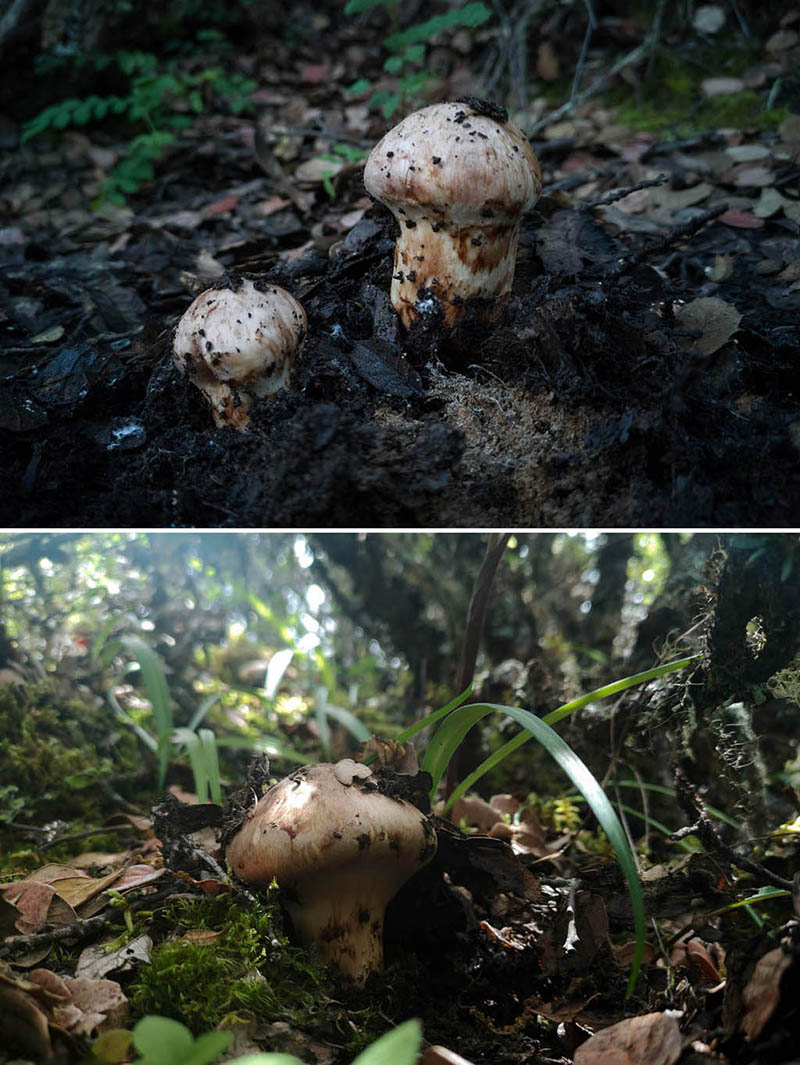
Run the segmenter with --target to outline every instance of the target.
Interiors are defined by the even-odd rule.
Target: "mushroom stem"
[[[453,226],[446,230],[440,224],[435,231],[428,222],[419,221],[414,228],[403,230],[403,239],[396,242],[391,301],[406,329],[419,316],[427,293],[435,295],[441,307],[444,325],[450,330],[458,323],[465,301],[485,302],[485,306],[476,308],[479,317],[486,321],[495,319],[512,289],[520,224],[487,226]]]
[[[373,878],[365,885],[363,873],[357,870],[341,870],[304,881],[297,891],[297,898],[286,898],[285,904],[299,939],[306,945],[316,944],[321,960],[354,984],[363,986],[370,971],[382,971],[384,962],[383,939],[384,910],[395,891],[383,878]]]

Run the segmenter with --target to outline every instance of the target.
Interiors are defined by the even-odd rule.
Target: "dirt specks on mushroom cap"
[[[409,115],[387,133],[373,150],[365,166],[364,179],[368,192],[391,208],[402,207],[404,215],[414,221],[421,218],[433,223],[463,225],[517,221],[520,215],[533,206],[541,193],[542,179],[538,162],[526,135],[516,126],[476,112],[463,102],[449,102],[426,107]]]
[[[254,396],[266,396],[288,386],[292,364],[305,336],[307,325],[304,309],[287,291],[274,285],[256,285],[253,280],[239,278],[233,285],[208,289],[196,298],[180,320],[174,337],[173,356],[176,366],[203,391],[210,403],[217,424],[243,428],[248,422],[247,411]]]
[[[406,327],[424,314],[440,310],[446,327],[454,327],[469,300],[483,318],[492,320],[510,291],[514,273],[520,220],[540,196],[542,184],[538,161],[524,133],[512,123],[498,120],[486,107],[476,110],[463,100],[434,105],[411,114],[386,134],[371,152],[363,174],[367,191],[391,210],[399,225],[391,293],[392,304]]]

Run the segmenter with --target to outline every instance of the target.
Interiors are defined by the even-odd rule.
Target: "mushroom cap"
[[[305,336],[307,321],[303,307],[284,289],[270,284],[260,288],[250,279],[243,278],[233,287],[209,289],[196,298],[180,320],[174,339],[173,353],[177,368],[195,378],[198,384],[211,379],[240,387],[254,395],[267,395],[287,385],[291,363]]]
[[[371,152],[365,167],[364,182],[368,192],[398,215],[414,221],[421,217],[461,226],[481,224],[515,223],[538,200],[542,186],[541,171],[535,154],[525,134],[514,123],[498,121],[462,102],[447,102],[426,107],[409,115],[387,133]]]
[[[435,855],[436,837],[428,819],[410,802],[381,794],[370,771],[363,775],[365,767],[346,759],[334,765],[325,763],[303,767],[269,789],[249,813],[227,848],[227,859],[238,877],[248,883],[267,886],[275,878],[281,887],[294,887],[306,878],[323,877],[352,865],[361,867],[366,882],[370,880],[369,866],[379,865],[393,883],[386,902],[408,878]]]

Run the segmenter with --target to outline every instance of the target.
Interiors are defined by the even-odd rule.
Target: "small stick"
[[[698,836],[706,850],[721,855],[731,864],[752,873],[773,885],[792,892],[794,883],[774,873],[768,868],[744,856],[740,855],[718,835],[692,782],[680,767],[674,765],[673,774],[680,803],[687,815],[694,819],[694,823],[672,834],[674,838],[683,838],[688,835],[694,834]]]

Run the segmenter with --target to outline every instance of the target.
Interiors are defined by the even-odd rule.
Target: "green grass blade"
[[[455,709],[439,727],[427,746],[421,769],[430,773],[433,780],[432,794],[432,799],[450,760],[471,728],[492,710],[487,709],[488,704],[472,704]]]
[[[447,726],[447,738],[456,745],[448,750],[443,742],[430,761],[438,770],[452,755],[466,730],[482,717],[494,712],[512,717],[538,741],[565,772],[575,787],[586,800],[609,840],[628,885],[633,912],[636,940],[633,964],[627,990],[627,996],[633,992],[643,957],[645,937],[645,916],[643,896],[633,856],[621,824],[602,787],[583,762],[562,738],[546,722],[529,711],[519,708],[485,703],[465,705],[454,711],[452,716],[463,715],[466,728],[459,729],[448,719],[440,729],[441,733]]]
[[[189,757],[193,775],[195,792],[200,803],[208,802],[208,788],[209,784],[205,757],[202,745],[198,734],[186,728],[178,728],[174,730],[174,739],[185,746]]]
[[[221,784],[217,745],[215,734],[211,729],[204,728],[197,731],[202,751],[207,777],[209,793],[211,801],[218,804],[222,802]]]
[[[328,704],[325,709],[326,715],[342,724],[353,737],[359,742],[365,742],[370,738],[371,734],[370,730],[360,721],[358,717],[346,708]]]
[[[638,781],[634,779],[617,780],[618,787],[631,788],[648,791],[673,798],[677,797],[676,789],[667,786]],[[712,817],[719,820],[737,830],[741,828],[741,823],[725,812],[711,806],[704,804],[705,811]]]
[[[210,693],[203,701],[193,715],[187,727],[193,731],[196,731],[210,710],[221,698],[221,693]]]
[[[309,763],[309,758],[307,754],[287,746],[283,740],[269,735],[262,735],[255,738],[233,737],[221,737],[217,739],[217,747],[224,748],[249,750],[255,753],[265,753],[269,756],[304,765]]]
[[[397,742],[404,743],[418,733],[442,718],[462,704],[472,695],[474,685],[470,684],[467,688],[443,707],[405,729],[396,738]]]
[[[160,656],[138,637],[125,637],[122,642],[124,649],[135,658],[139,666],[146,695],[152,706],[153,719],[159,739],[163,736],[171,734],[173,721],[172,706],[165,672]]]
[[[684,668],[700,659],[702,655],[695,655],[641,672],[611,683],[567,703],[551,711],[541,719],[551,725],[582,708],[592,702],[615,695],[628,688],[657,678],[667,673]],[[509,755],[530,740],[530,736],[523,731],[489,756],[475,770],[459,783],[447,800],[444,811],[448,811],[456,801],[469,791],[477,781]]]

